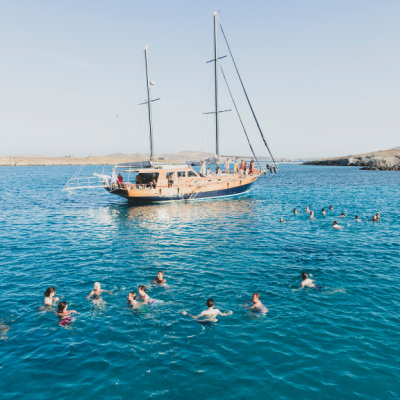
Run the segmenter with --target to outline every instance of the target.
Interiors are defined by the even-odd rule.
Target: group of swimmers
[[[310,219],[314,219],[315,215],[314,211],[310,209],[308,205],[307,205],[305,210],[304,211],[310,214]],[[379,212],[374,215],[373,215],[371,221],[376,222],[380,221],[380,214]],[[338,225],[338,221],[334,221],[333,226],[331,226],[335,229],[342,229],[345,227]],[[325,209],[326,208],[322,208],[321,213],[322,215],[326,215],[327,213]],[[354,219],[358,222],[362,221],[357,214]],[[293,213],[294,215],[299,214],[296,207],[295,209],[294,207]],[[343,211],[340,216],[340,218],[343,218],[347,216]],[[282,218],[280,218],[280,222],[283,223],[288,222]],[[333,207],[331,204],[328,209],[329,211],[333,211]]]
[[[56,313],[60,320],[60,325],[69,325],[73,320],[72,314],[78,313],[77,311],[68,309],[68,303],[65,301],[58,301],[61,299],[56,296],[56,287],[49,287],[44,294],[44,306],[53,306],[58,302]],[[206,302],[207,309],[196,315],[192,315],[185,311],[182,312],[183,315],[191,317],[201,324],[206,325],[214,324],[218,322],[217,316],[228,316],[233,314],[232,310],[224,313],[214,307],[216,302],[210,297]],[[159,301],[151,298],[146,292],[146,288],[143,284],[138,287],[138,300],[135,292],[130,292],[127,296],[127,301],[133,308],[137,308],[141,304],[153,305]],[[268,313],[268,308],[261,302],[259,293],[253,293],[252,298],[244,304],[244,308],[253,312],[264,315]],[[93,289],[87,297],[87,299],[100,300],[102,292],[112,294],[112,292],[102,289],[100,283],[96,282]],[[306,272],[302,272],[301,277],[302,277],[301,288],[309,287],[315,289],[321,288],[321,286],[316,285]],[[158,271],[157,277],[151,281],[151,284],[164,285],[166,282],[163,271]],[[140,298],[141,302],[138,301]]]

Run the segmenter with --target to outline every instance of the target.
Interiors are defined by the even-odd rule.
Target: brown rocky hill
[[[378,151],[370,153],[366,153],[355,155],[351,155],[342,157],[338,157],[321,159],[305,162],[304,165],[315,165],[338,166],[350,166],[363,167],[360,169],[369,170],[383,170],[400,171],[400,149],[394,148],[396,149]]]

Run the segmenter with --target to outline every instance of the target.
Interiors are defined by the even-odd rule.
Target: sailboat
[[[249,192],[252,185],[265,172],[261,170],[261,165],[257,170],[253,160],[248,169],[232,168],[233,172],[229,171],[233,161],[225,161],[224,171],[220,168],[221,160],[219,141],[219,114],[228,110],[219,110],[218,99],[219,92],[218,81],[219,62],[217,40],[217,12],[213,12],[214,36],[214,58],[207,62],[214,62],[215,110],[208,114],[215,114],[215,159],[212,163],[216,165],[216,173],[206,172],[206,160],[202,161],[201,172],[196,172],[191,165],[176,165],[156,163],[154,155],[152,114],[152,103],[160,99],[151,100],[151,86],[155,83],[150,80],[148,53],[148,46],[144,47],[147,93],[147,101],[141,104],[147,104],[148,113],[150,148],[150,158],[147,162],[125,163],[115,166],[112,176],[98,175],[103,181],[102,186],[111,194],[120,196],[132,203],[149,203],[171,201],[208,199],[243,195]],[[250,107],[265,144],[269,150],[268,146],[264,138],[239,74],[231,52],[230,53]],[[120,169],[124,172],[129,172],[129,178],[133,177],[132,182],[125,182],[118,180],[116,172]],[[73,185],[67,183],[66,190],[74,189]],[[247,133],[238,112],[239,118],[248,140]],[[276,164],[269,172],[277,172]],[[238,111],[230,90],[228,86],[236,111]],[[254,158],[257,159],[249,140],[249,142]],[[273,162],[275,162],[270,151]],[[222,32],[226,38],[221,26]],[[225,80],[225,76],[221,68]]]

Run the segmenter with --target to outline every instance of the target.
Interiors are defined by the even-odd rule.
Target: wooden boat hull
[[[150,203],[172,201],[193,200],[193,201],[217,198],[243,195],[250,191],[252,184],[256,181],[259,176],[252,177],[244,178],[236,182],[222,183],[214,185],[206,185],[197,189],[181,187],[154,189],[137,190],[115,189],[110,192],[110,188],[106,188],[110,193],[118,195],[125,198],[131,203]]]

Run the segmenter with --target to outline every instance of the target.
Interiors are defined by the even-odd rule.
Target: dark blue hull
[[[254,182],[241,186],[219,190],[190,194],[170,196],[162,196],[136,197],[130,197],[126,196],[125,191],[121,190],[115,190],[110,193],[119,195],[125,198],[132,203],[138,203],[161,202],[170,201],[193,200],[200,200],[216,198],[235,196],[241,195],[246,193],[250,190],[251,186]]]

